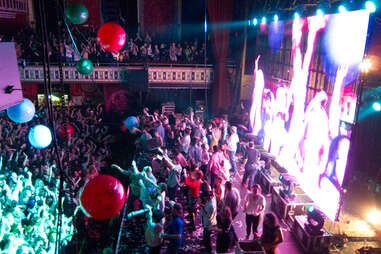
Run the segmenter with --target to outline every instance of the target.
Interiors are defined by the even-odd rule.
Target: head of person
[[[182,208],[181,204],[177,203],[175,203],[172,207],[172,215],[175,217],[180,216],[182,212]]]
[[[251,141],[249,143],[249,148],[252,149],[254,148],[254,143],[255,142]]]
[[[152,168],[149,166],[145,166],[143,169],[145,173],[146,171],[146,174],[151,174],[152,172]]]
[[[232,183],[229,181],[228,180],[225,184],[225,187],[227,191],[231,191],[232,189]]]
[[[278,220],[276,216],[273,212],[270,212],[266,213],[264,217],[263,224],[264,226],[269,228],[273,228],[277,226],[278,226]]]
[[[237,133],[237,127],[236,126],[232,126],[230,129],[231,134]]]
[[[214,153],[218,152],[219,149],[217,145],[214,145],[213,147],[213,151]]]
[[[203,178],[203,174],[202,171],[198,170],[194,170],[196,171],[192,172],[192,179],[196,180],[201,179]]]
[[[158,185],[160,189],[161,194],[162,192],[166,192],[167,190],[167,185],[166,184],[162,182],[163,183],[159,183]]]
[[[252,187],[252,193],[255,195],[260,195],[261,193],[261,188],[259,184],[254,184]]]
[[[164,215],[164,213],[159,209],[154,209],[152,212],[152,216],[153,222],[158,223],[163,219]]]

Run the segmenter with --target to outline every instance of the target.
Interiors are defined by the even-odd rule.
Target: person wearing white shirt
[[[203,231],[203,241],[207,252],[210,253],[212,249],[211,242],[211,234],[212,230],[216,228],[217,222],[217,203],[216,199],[213,194],[213,192],[203,192],[201,196],[201,200],[202,200],[200,212],[202,217]]]
[[[265,197],[261,194],[261,189],[260,185],[256,184],[252,186],[252,192],[249,192],[246,197],[244,205],[244,210],[246,214],[246,230],[247,234],[246,236],[246,240],[250,240],[249,239],[251,232],[251,228],[252,230],[255,238],[258,230],[258,226],[260,221],[266,205],[266,201]]]
[[[227,150],[229,157],[231,165],[231,171],[233,176],[235,175],[237,166],[236,165],[235,156],[237,149],[237,145],[239,142],[239,138],[237,132],[237,128],[236,126],[232,126],[230,130],[230,134],[227,139]]]

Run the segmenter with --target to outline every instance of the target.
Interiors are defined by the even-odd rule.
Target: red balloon
[[[74,135],[75,131],[75,129],[69,124],[65,124],[61,126],[60,126],[58,130],[58,134],[60,138],[64,139],[68,137],[72,137]]]
[[[111,176],[107,175],[98,175],[87,183],[83,188],[80,194],[80,203],[82,211],[88,216],[100,220],[104,220],[109,219],[113,217],[119,213],[123,206],[127,195],[121,182],[117,179]]]
[[[121,26],[117,24],[112,22],[110,22],[103,24],[99,29],[97,35],[97,39],[100,45],[105,51],[112,52],[119,51],[125,45],[126,41],[126,34],[124,30]]]

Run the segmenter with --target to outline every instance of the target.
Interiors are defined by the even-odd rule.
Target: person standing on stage
[[[263,213],[265,209],[266,203],[265,197],[261,194],[261,187],[257,184],[255,184],[252,188],[252,192],[249,192],[246,197],[244,205],[244,210],[246,214],[246,240],[249,240],[250,236],[252,230],[255,238],[258,231],[258,226],[261,219]]]
[[[257,173],[258,167],[258,160],[260,157],[260,153],[259,151],[255,149],[253,140],[249,142],[249,147],[246,152],[244,156],[243,165],[242,165],[245,169],[242,181],[242,185],[246,188],[252,189],[250,188],[253,186],[255,177]]]

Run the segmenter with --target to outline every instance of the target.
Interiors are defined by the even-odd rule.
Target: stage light
[[[372,66],[372,65],[369,59],[363,59],[363,60],[360,64],[360,70],[363,72],[368,73]]]
[[[60,98],[54,95],[49,95],[48,97],[51,101],[56,102],[60,101]]]
[[[248,24],[250,27],[251,23],[251,20],[248,20]]]
[[[283,178],[283,175],[281,173],[278,178],[281,182]]]
[[[299,13],[297,11],[294,15],[294,19],[299,19],[300,17]]]
[[[255,17],[253,20],[253,24],[255,27],[258,23],[258,21]]]
[[[323,213],[320,210],[313,208],[313,210],[307,214],[307,222],[305,223],[305,227],[306,231],[312,235],[323,235],[324,233],[324,231],[322,229],[324,225],[325,217]]]
[[[372,209],[368,214],[367,218],[368,222],[374,225],[376,225],[381,224],[381,211],[374,209]]]
[[[373,110],[378,112],[381,111],[381,103],[377,101],[378,102],[373,102],[372,106]]]
[[[262,24],[266,24],[266,17],[262,17],[262,21],[261,22]]]
[[[343,13],[347,12],[347,10],[345,6],[344,5],[340,5],[338,8],[339,13]]]
[[[376,5],[371,1],[366,1],[365,3],[365,7],[370,13],[374,13],[376,10]]]
[[[278,22],[279,18],[277,14],[275,14],[274,17],[274,22]]]
[[[307,205],[307,212],[310,213],[314,212],[315,208],[313,205],[309,205],[308,207]]]
[[[317,9],[316,14],[318,16],[324,16],[324,12],[320,9]]]

